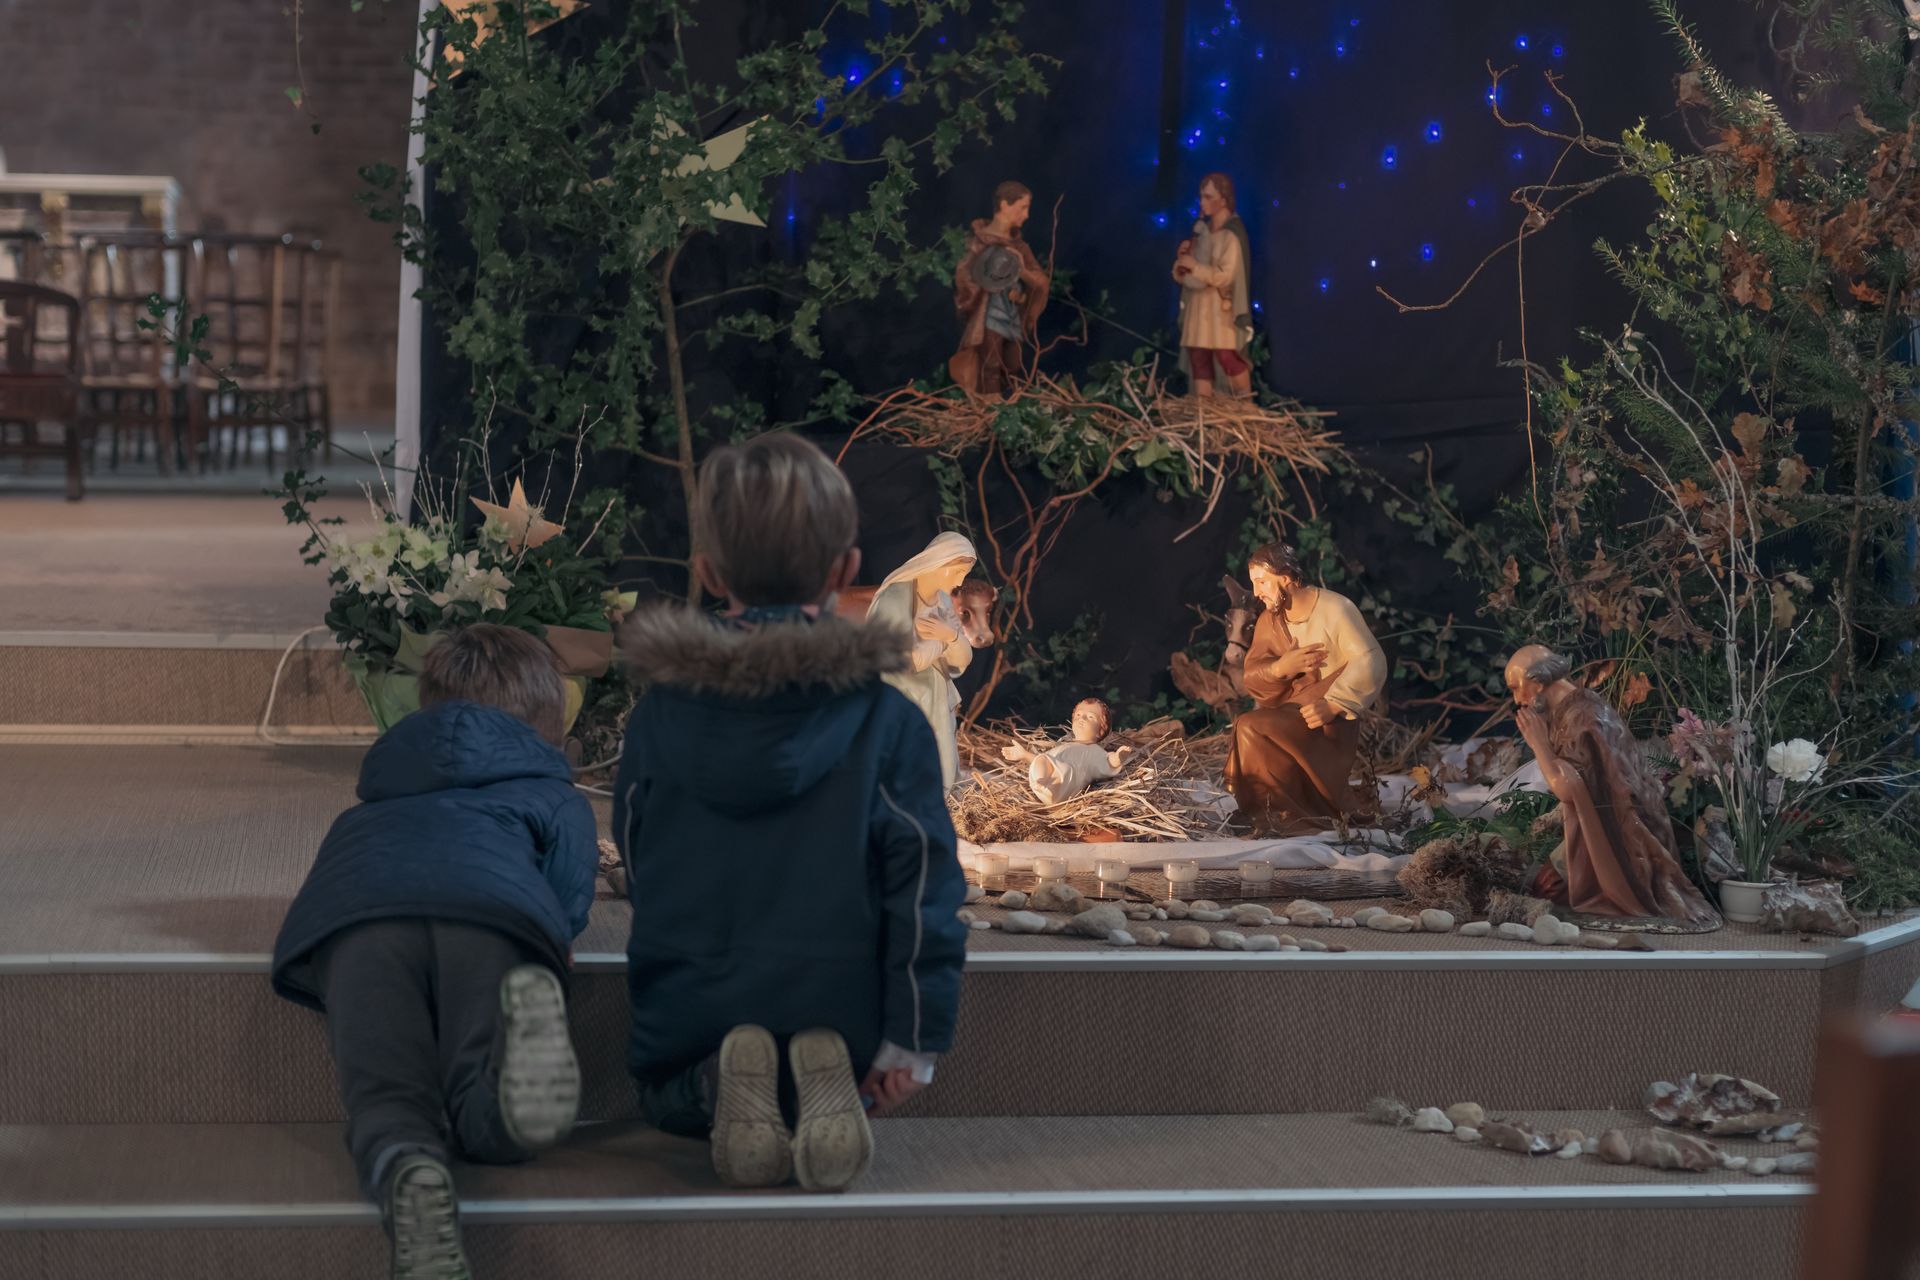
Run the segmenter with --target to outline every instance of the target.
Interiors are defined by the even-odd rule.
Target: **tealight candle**
[[[1032,868],[1037,880],[1041,886],[1065,882],[1068,874],[1068,861],[1065,857],[1046,855],[1033,857]]]
[[[1239,872],[1243,888],[1252,893],[1270,893],[1275,875],[1275,869],[1272,861],[1264,859],[1252,859],[1239,862]]]
[[[1102,897],[1115,896],[1123,896],[1124,887],[1129,879],[1131,872],[1131,864],[1125,859],[1101,859],[1096,862],[1095,871],[1100,883],[1100,893]]]
[[[1006,890],[1009,864],[1009,855],[1002,853],[981,852],[974,856],[974,865],[979,884],[984,890]]]
[[[1191,895],[1197,884],[1199,873],[1198,861],[1193,860],[1168,861],[1164,866],[1164,872],[1168,882],[1170,897],[1183,900]]]

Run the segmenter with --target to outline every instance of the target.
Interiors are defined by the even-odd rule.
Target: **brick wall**
[[[404,162],[411,77],[406,64],[416,8],[409,0],[371,0],[354,14],[345,0],[307,0],[299,45],[311,115],[295,110],[284,91],[300,81],[290,0],[0,0],[0,147],[12,172],[170,174],[182,186],[181,230],[215,221],[236,232],[317,236],[344,255],[334,399],[343,424],[391,429],[398,260],[388,227],[369,222],[354,200],[359,165]]]

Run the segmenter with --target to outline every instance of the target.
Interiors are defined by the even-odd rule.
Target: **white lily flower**
[[[1816,782],[1822,776],[1827,763],[1824,755],[1815,743],[1802,737],[1775,744],[1766,753],[1766,765],[1772,772],[1789,781],[1799,783]]]

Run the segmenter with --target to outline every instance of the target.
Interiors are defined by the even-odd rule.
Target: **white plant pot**
[[[1764,882],[1751,882],[1728,879],[1720,882],[1719,887],[1720,904],[1727,920],[1738,923],[1758,923],[1762,918],[1762,900],[1768,884]]]

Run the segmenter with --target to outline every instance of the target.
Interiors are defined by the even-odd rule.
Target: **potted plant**
[[[605,673],[612,657],[612,618],[634,600],[607,588],[607,560],[584,552],[566,537],[564,523],[546,520],[540,507],[530,504],[517,479],[505,504],[475,495],[470,500],[486,517],[478,525],[456,519],[456,510],[424,488],[415,494],[424,518],[413,525],[384,510],[376,535],[354,542],[330,541],[316,524],[321,562],[327,566],[333,595],[324,621],[345,650],[344,661],[381,733],[419,706],[418,677],[425,654],[448,630],[480,620],[524,629],[544,638],[555,653],[568,684],[567,726],[571,728],[583,704],[588,680]]]

